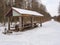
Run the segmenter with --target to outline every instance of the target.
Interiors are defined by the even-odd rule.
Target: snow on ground
[[[14,33],[10,35],[6,35],[2,34],[2,32],[4,28],[5,27],[0,27],[0,45],[60,45],[60,23],[53,21],[49,21],[44,23],[43,22],[43,27],[38,27],[34,29],[22,32],[12,32]]]

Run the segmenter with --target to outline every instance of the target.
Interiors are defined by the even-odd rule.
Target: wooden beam
[[[34,20],[34,16],[31,16],[31,26],[34,27],[34,23],[33,25]]]
[[[42,27],[42,16],[40,19],[40,27]]]
[[[21,18],[22,22],[21,21],[22,24],[23,29],[24,27],[24,21],[23,16],[21,17],[22,19]]]
[[[21,32],[22,28],[22,19],[20,15],[19,20],[19,29]]]
[[[10,30],[10,17],[8,17],[8,30]]]

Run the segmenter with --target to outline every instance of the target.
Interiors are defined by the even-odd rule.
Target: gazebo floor
[[[23,31],[30,30],[34,28],[38,27],[38,25],[34,23],[34,26],[32,28],[31,24],[27,25],[23,25],[25,26],[21,28],[21,30],[18,29],[20,28],[11,29],[9,30],[17,32],[19,31]]]
[[[24,27],[23,26],[22,30],[19,30],[19,28],[17,29],[11,29],[4,32],[2,33],[5,34],[10,34],[14,32],[25,31],[33,29],[39,26],[35,24],[33,28],[30,23],[30,26]]]

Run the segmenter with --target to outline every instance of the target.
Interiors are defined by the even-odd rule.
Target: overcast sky
[[[41,0],[41,1],[45,6],[46,4],[46,7],[48,11],[51,15],[52,16],[58,15],[58,12],[59,0]]]

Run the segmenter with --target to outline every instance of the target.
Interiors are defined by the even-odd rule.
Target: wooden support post
[[[8,17],[8,30],[10,30],[10,17]]]
[[[42,27],[42,18],[40,18],[40,27]]]
[[[11,24],[12,26],[12,21],[13,17],[11,15]]]
[[[22,19],[20,15],[19,20],[19,29],[21,32],[22,28]]]
[[[23,16],[21,17],[22,19],[22,27],[24,28]]]
[[[34,22],[33,18],[35,17],[31,16],[31,26],[34,27],[33,20]]]

